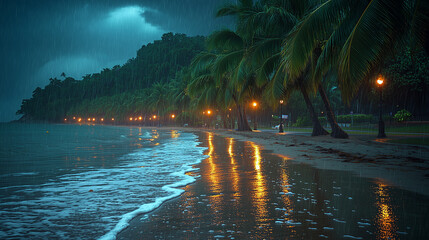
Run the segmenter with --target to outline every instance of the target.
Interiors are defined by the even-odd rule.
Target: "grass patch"
[[[429,138],[427,137],[423,137],[421,138],[410,138],[394,139],[389,141],[389,142],[394,143],[404,144],[421,145],[429,146]]]
[[[415,124],[417,125],[391,126],[386,126],[385,131],[387,133],[429,133],[429,124],[418,124],[420,125]],[[370,133],[378,132],[378,126],[379,125],[375,124],[371,126],[369,125],[360,126],[348,127],[343,127],[343,130],[348,131],[348,130],[359,131],[363,132]]]

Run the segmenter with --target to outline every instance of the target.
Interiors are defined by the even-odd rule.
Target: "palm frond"
[[[314,73],[315,82],[319,82],[324,74],[332,68],[336,68],[338,61],[338,56],[340,53],[341,49],[354,27],[364,9],[364,6],[356,6],[354,11],[350,11],[332,33],[324,45],[321,53],[317,60],[317,62]]]
[[[338,24],[342,18],[343,14],[348,11],[355,1],[351,0],[328,0],[311,12],[294,28],[288,38],[285,39],[284,46],[282,53],[282,66],[291,77],[298,77],[304,69],[309,58],[313,50],[318,43],[319,42],[324,40],[329,36],[332,31],[334,26]]]
[[[220,79],[221,78],[227,73],[232,72],[235,70],[242,59],[243,57],[244,51],[243,49],[231,52],[224,54],[219,55],[219,56],[214,63],[214,72],[213,72],[216,79]]]
[[[244,43],[242,38],[236,33],[233,31],[227,29],[219,31],[216,31],[209,36],[207,40],[207,46],[209,50],[216,50],[221,52],[226,50],[229,51],[233,51],[244,48]]]
[[[357,90],[359,85],[366,79],[370,78],[371,74],[380,66],[386,56],[393,51],[392,47],[400,35],[404,33],[406,25],[405,20],[405,7],[402,3],[392,4],[391,0],[372,0],[367,6],[344,45],[339,56],[339,86],[342,91],[342,95],[345,101],[349,102]]]
[[[257,70],[256,81],[257,86],[261,86],[265,84],[270,81],[270,78],[273,73],[275,73],[276,69],[280,69],[278,67],[281,57],[281,55],[282,54],[278,53],[265,60],[261,67]]]

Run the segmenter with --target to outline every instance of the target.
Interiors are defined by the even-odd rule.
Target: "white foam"
[[[25,236],[37,238],[76,238],[90,232],[92,238],[100,236],[104,239],[110,239],[115,238],[116,234],[127,226],[130,220],[139,214],[151,211],[169,199],[179,196],[184,190],[176,188],[186,185],[195,181],[195,177],[190,176],[185,173],[195,170],[192,166],[207,158],[203,154],[206,148],[198,146],[197,137],[193,134],[181,134],[179,138],[162,139],[161,144],[150,148],[142,148],[121,158],[119,165],[108,168],[93,168],[89,167],[84,171],[77,171],[70,174],[62,175],[43,184],[16,187],[13,194],[4,199],[0,203],[1,209],[0,222],[4,227],[6,235],[16,239]]]
[[[293,220],[289,220],[285,222],[286,224],[291,225],[300,225],[303,223],[299,222],[294,222]]]
[[[357,239],[364,239],[361,237],[357,237],[350,235],[345,235],[342,237],[346,238]]]
[[[358,222],[356,223],[360,225],[371,226],[371,224],[369,223],[362,222]]]

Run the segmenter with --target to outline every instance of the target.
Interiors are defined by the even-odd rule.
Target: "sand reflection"
[[[177,138],[181,135],[180,134],[177,130],[172,130],[171,133],[171,138],[174,138],[172,139]]]
[[[396,223],[397,219],[392,210],[391,201],[391,197],[389,193],[386,185],[380,181],[376,181],[377,186],[375,191],[376,195],[376,204],[378,211],[377,215],[375,216],[375,220],[377,232],[376,233],[377,239],[397,239],[398,237],[396,232],[397,228]]]
[[[264,176],[263,175],[261,167],[261,161],[262,157],[261,156],[260,147],[252,142],[249,142],[253,150],[254,167],[255,171],[254,186],[254,190],[252,195],[253,201],[254,206],[256,211],[255,216],[259,226],[263,225],[263,224],[267,219],[268,215],[267,202],[268,201],[267,196],[267,188]]]
[[[230,158],[231,168],[231,179],[233,194],[234,199],[237,200],[241,195],[239,184],[240,180],[240,176],[238,172],[237,171],[237,163],[234,157],[234,150],[233,152],[234,144],[234,140],[233,138],[229,138],[228,143],[228,153]]]
[[[219,219],[218,212],[222,209],[220,209],[223,198],[221,182],[220,176],[215,162],[216,158],[215,153],[215,146],[213,143],[213,132],[207,132],[208,146],[208,151],[207,155],[209,156],[207,160],[208,164],[210,168],[210,174],[208,174],[208,183],[210,191],[213,195],[210,196],[209,200],[212,211],[214,213],[215,219]]]

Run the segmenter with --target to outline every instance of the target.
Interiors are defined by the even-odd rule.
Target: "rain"
[[[426,1],[384,0],[377,1],[303,0],[127,0],[123,1],[18,0],[0,2],[0,182],[0,239],[353,239],[429,239],[429,155],[429,5]]]

